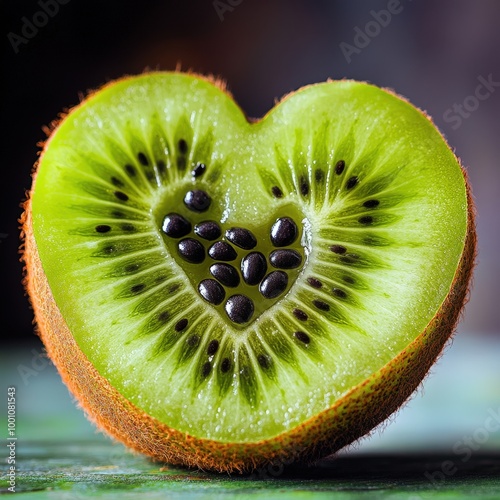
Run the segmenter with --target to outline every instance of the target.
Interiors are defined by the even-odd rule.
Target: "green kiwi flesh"
[[[78,346],[92,365],[121,395],[146,414],[176,431],[222,443],[256,443],[286,433],[333,406],[340,398],[387,365],[425,330],[449,295],[470,229],[467,186],[459,163],[429,119],[405,100],[374,86],[349,80],[308,86],[287,97],[259,122],[251,123],[221,86],[198,76],[178,73],[151,73],[118,81],[91,95],[61,121],[46,144],[38,166],[30,201],[34,240],[53,298]],[[179,255],[179,240],[162,231],[163,218],[172,212],[183,217],[194,227],[205,220],[216,221],[222,233],[217,241],[228,241],[226,231],[236,227],[251,231],[257,243],[251,250],[232,245],[237,255],[230,263],[240,275],[238,286],[224,287],[225,297],[219,304],[207,302],[198,291],[200,281],[213,278],[209,267],[217,262],[206,253],[214,241],[206,241],[191,230],[186,236],[202,243],[205,255],[201,263],[189,263]],[[272,225],[286,217],[297,223],[297,237],[284,248],[300,255],[300,265],[283,271],[289,280],[278,297],[264,298],[258,284],[249,285],[241,278],[240,263],[250,252],[260,251],[267,259],[267,273],[276,271],[268,259],[277,248],[271,237]],[[233,322],[224,309],[229,297],[236,294],[247,296],[255,307],[250,320]],[[204,191],[212,201],[202,213],[190,209],[183,200],[193,190]]]

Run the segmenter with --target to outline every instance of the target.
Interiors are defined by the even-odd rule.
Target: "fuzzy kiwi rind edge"
[[[94,424],[129,447],[158,461],[176,465],[185,465],[218,472],[249,472],[269,464],[299,462],[311,462],[335,452],[366,434],[399,408],[417,388],[453,333],[468,295],[476,254],[475,210],[466,171],[462,168],[467,195],[467,229],[463,252],[448,294],[433,318],[421,334],[387,364],[335,402],[332,406],[290,430],[272,438],[256,442],[240,442],[228,443],[195,437],[171,428],[141,410],[120,394],[95,368],[78,346],[54,300],[38,254],[32,226],[31,201],[28,194],[21,220],[21,259],[25,265],[24,285],[31,301],[38,332],[47,350],[48,355],[58,369],[64,382]],[[225,92],[225,86],[221,80],[194,75],[210,81]],[[36,177],[36,165],[33,174],[33,182]]]

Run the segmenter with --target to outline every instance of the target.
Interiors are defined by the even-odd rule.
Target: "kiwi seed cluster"
[[[245,294],[231,294],[225,289],[238,287],[242,281],[250,286],[257,286],[263,299],[275,299],[286,291],[289,279],[286,270],[298,268],[302,263],[302,255],[294,249],[285,248],[295,242],[300,234],[297,225],[291,217],[279,217],[271,227],[269,237],[274,248],[267,257],[256,249],[258,241],[250,230],[242,227],[232,227],[226,230],[223,235],[221,227],[216,221],[206,220],[193,225],[187,218],[176,212],[170,212],[163,218],[162,230],[169,238],[178,239],[177,250],[180,257],[189,264],[201,264],[207,257],[213,261],[209,268],[210,276],[201,280],[197,286],[200,296],[214,307],[224,303],[224,309],[229,319],[236,324],[248,323],[252,318],[255,308],[253,300]],[[212,200],[208,193],[200,189],[192,189],[185,194],[183,202],[188,210],[197,214],[205,212],[209,209]],[[238,266],[234,264],[238,257],[236,247],[246,252]],[[207,243],[208,248],[203,244],[204,239]],[[268,272],[269,267],[274,268]]]

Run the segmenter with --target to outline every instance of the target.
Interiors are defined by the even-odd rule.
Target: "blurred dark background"
[[[20,204],[30,186],[30,172],[40,150],[37,144],[46,137],[41,128],[52,121],[63,109],[78,103],[82,94],[124,74],[140,73],[146,69],[172,70],[178,68],[223,76],[238,103],[250,117],[259,117],[271,108],[276,99],[300,86],[328,79],[355,78],[393,89],[430,114],[468,169],[478,209],[479,257],[473,292],[459,330],[469,336],[500,335],[498,302],[500,225],[500,1],[441,0],[403,0],[361,1],[303,0],[132,1],[60,0],[4,0],[1,7],[4,24],[2,78],[3,82],[2,109],[3,133],[1,217],[0,221],[1,293],[0,307],[3,337],[12,343],[33,342],[32,314],[21,284],[22,268],[18,256]]]

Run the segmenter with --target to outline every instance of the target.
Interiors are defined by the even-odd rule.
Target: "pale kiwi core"
[[[250,124],[230,96],[206,80],[183,74],[159,73],[121,80],[90,97],[64,119],[49,140],[39,164],[31,200],[34,235],[43,268],[56,303],[83,354],[118,392],[140,409],[170,427],[193,436],[224,442],[253,442],[271,438],[292,429],[330,407],[347,392],[377,372],[423,332],[449,293],[464,246],[467,230],[467,195],[463,175],[457,160],[431,122],[410,104],[387,92],[366,84],[345,81],[308,86],[283,101],[259,122]],[[249,254],[262,254],[266,268],[255,284],[242,271]],[[273,240],[273,226],[283,220],[292,220],[298,231],[284,246]],[[253,305],[252,315],[233,315],[227,301],[235,295],[246,297]],[[230,260],[210,256],[210,248],[218,241],[230,246],[237,255]],[[204,221],[215,222],[221,234],[209,240],[196,232]],[[202,210],[184,199],[194,191],[206,194],[211,202]],[[231,228],[250,232],[256,243],[234,244]],[[175,222],[190,225],[169,235],[167,215]],[[263,283],[272,272],[275,279],[267,288]],[[198,243],[181,243],[186,238]]]

